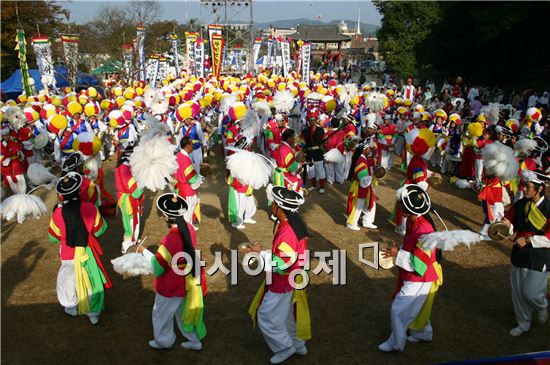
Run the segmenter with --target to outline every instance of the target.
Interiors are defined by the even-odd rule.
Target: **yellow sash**
[[[201,285],[196,285],[196,278],[189,274],[185,276],[186,292],[185,301],[185,305],[184,310],[182,314],[182,320],[184,325],[191,325],[198,326],[200,322],[201,316],[201,312],[204,307]]]
[[[443,283],[443,275],[441,266],[438,262],[434,262],[433,266],[438,276],[438,280],[433,282],[427,297],[419,313],[416,318],[408,327],[413,330],[419,331],[426,327],[430,320],[431,316],[431,312],[435,296],[439,288]]]
[[[294,290],[292,299],[292,303],[295,307],[296,319],[296,337],[303,340],[307,340],[311,339],[311,322],[308,302],[305,289],[301,290]],[[248,313],[250,316],[253,323],[253,329],[256,325],[256,318],[258,309],[263,299],[265,291],[265,279],[264,279],[249,308]],[[298,284],[302,282],[302,275],[295,277],[295,279]]]
[[[547,218],[545,216],[539,209],[535,204],[530,201],[525,205],[525,213],[528,214],[528,219],[535,228],[540,231],[545,231],[546,229]]]
[[[92,291],[92,285],[88,274],[83,265],[89,258],[84,247],[75,247],[74,258],[73,258],[75,273],[76,288],[78,301],[78,314],[86,314],[90,312],[90,308],[88,298],[88,293]]]

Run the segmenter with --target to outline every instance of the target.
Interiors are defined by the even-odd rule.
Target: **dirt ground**
[[[344,363],[353,364],[425,364],[546,350],[550,349],[550,323],[543,326],[535,324],[530,332],[516,339],[507,334],[515,326],[508,279],[510,244],[506,242],[479,243],[470,249],[463,247],[446,254],[443,262],[444,284],[435,300],[432,321],[434,336],[432,343],[410,344],[401,354],[383,354],[376,347],[389,336],[391,295],[396,285],[396,269],[376,271],[359,262],[358,245],[364,242],[401,240],[388,220],[394,204],[395,191],[404,174],[395,169],[382,179],[376,189],[378,200],[376,222],[378,229],[353,232],[345,228],[345,208],[348,184],[328,186],[326,195],[311,194],[301,212],[312,234],[309,244],[311,251],[347,250],[346,268],[347,286],[332,286],[332,276],[325,273],[311,278],[308,295],[312,319],[312,340],[308,342],[308,356],[288,359],[288,364]],[[154,297],[151,276],[125,279],[112,271],[110,260],[120,255],[122,228],[121,217],[108,217],[108,231],[99,240],[104,250],[103,261],[115,286],[106,292],[105,309],[97,326],[92,326],[86,317],[71,318],[65,315],[56,298],[56,276],[60,263],[57,244],[49,244],[47,237],[48,216],[22,224],[2,222],[1,262],[2,338],[2,359],[5,364],[54,363],[87,364],[164,364],[182,361],[200,364],[268,364],[271,354],[259,331],[252,328],[247,309],[261,281],[261,277],[249,277],[238,267],[239,285],[231,286],[230,279],[219,272],[208,279],[209,292],[205,299],[205,320],[208,332],[201,352],[188,352],[178,345],[184,340],[180,333],[174,349],[159,351],[151,350],[146,344],[152,337],[151,313]],[[261,241],[266,248],[270,247],[273,225],[268,216],[264,191],[254,192],[259,204],[257,224],[240,231],[231,228],[227,221],[227,189],[220,157],[211,156],[213,172],[201,188],[202,223],[198,232],[198,244],[210,269],[215,252],[222,252],[226,267],[230,267],[228,250],[234,249],[242,242]],[[430,191],[432,201],[450,229],[469,229],[479,231],[482,220],[481,207],[472,191],[460,191],[446,183]],[[154,196],[147,191],[142,236],[148,236],[146,245],[153,250],[167,229],[153,205]],[[107,189],[114,195],[113,160],[105,164]],[[54,192],[42,190],[38,193],[50,209],[56,200]]]

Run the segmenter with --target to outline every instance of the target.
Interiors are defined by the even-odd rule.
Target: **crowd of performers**
[[[57,296],[67,315],[87,315],[95,325],[104,306],[104,289],[112,286],[101,260],[102,251],[97,239],[108,227],[103,217],[118,215],[122,218],[121,253],[144,256],[154,276],[156,295],[153,310],[153,339],[148,344],[155,349],[172,347],[175,341],[174,319],[187,341],[181,344],[185,349],[200,350],[206,333],[203,296],[207,293],[205,271],[195,270],[193,250],[203,248],[206,243],[197,243],[195,231],[200,228],[200,190],[209,166],[203,160],[212,148],[221,145],[225,158],[228,189],[227,218],[232,229],[242,229],[254,224],[256,209],[269,209],[272,219],[278,223],[271,248],[265,252],[258,243],[242,248],[243,253],[260,253],[272,281],[261,286],[249,310],[273,353],[271,363],[281,363],[294,354],[307,355],[305,340],[310,339],[309,312],[304,290],[296,290],[289,280],[291,270],[303,270],[304,264],[299,258],[307,249],[308,230],[297,211],[311,193],[324,194],[328,184],[349,184],[346,227],[350,230],[376,229],[376,186],[385,173],[390,174],[396,158],[407,175],[397,193],[393,216],[397,233],[404,236],[402,246],[388,248],[383,255],[395,258],[399,282],[391,308],[391,337],[378,347],[382,351],[403,351],[407,342],[432,341],[430,314],[434,297],[443,279],[439,257],[444,243],[433,249],[422,249],[421,236],[436,232],[429,192],[446,174],[458,188],[475,189],[486,217],[477,240],[489,240],[491,225],[501,222],[514,234],[510,273],[513,305],[518,325],[509,332],[515,337],[529,330],[534,314],[541,324],[548,318],[547,286],[550,267],[550,204],[544,195],[550,161],[541,110],[533,107],[522,114],[505,105],[489,104],[476,116],[462,114],[460,100],[453,100],[453,110],[431,109],[406,98],[406,87],[400,92],[394,85],[340,84],[328,75],[312,74],[310,82],[302,82],[294,72],[284,78],[265,71],[255,75],[198,78],[185,74],[166,80],[159,89],[138,81],[131,85],[111,84],[100,94],[94,87],[61,95],[20,96],[1,105],[2,132],[1,159],[2,183],[12,194],[3,193],[2,214],[7,220],[16,217],[21,224],[27,215],[40,216],[46,212],[41,201],[30,191],[40,187],[54,187],[59,197],[48,230],[51,242],[60,242],[61,265],[57,280]],[[172,191],[157,198],[156,206],[166,219],[168,231],[154,254],[141,244],[142,208],[147,189],[153,192],[167,188]],[[102,162],[111,157],[116,159],[115,177],[116,195],[106,190]],[[258,207],[253,192],[266,187],[270,208]],[[184,251],[189,257],[178,261],[177,267],[191,272],[183,278],[175,272],[171,258]]]

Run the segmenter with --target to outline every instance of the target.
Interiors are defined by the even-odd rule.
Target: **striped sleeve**
[[[198,180],[198,176],[193,164],[191,164],[184,170],[184,174],[185,178],[189,184],[193,184]]]
[[[275,264],[275,268],[278,273],[282,274],[291,266],[298,260],[297,254],[294,250],[290,245],[283,241],[277,247],[273,256],[272,260]]]
[[[172,260],[172,256],[165,245],[161,244],[158,249],[154,256],[155,257],[151,260],[154,270],[155,276],[158,276],[170,269]]]
[[[102,216],[97,208],[96,209],[95,218],[94,222],[93,233],[95,237],[99,237],[100,236],[104,233],[107,228],[107,224],[105,220]]]
[[[52,243],[56,243],[61,241],[61,232],[60,228],[56,225],[54,218],[54,216],[52,216],[48,229],[48,233],[49,241]]]

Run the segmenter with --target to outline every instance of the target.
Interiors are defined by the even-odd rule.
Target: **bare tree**
[[[126,10],[129,17],[133,22],[137,23],[141,22],[147,25],[157,20],[163,11],[160,5],[157,1],[153,0],[132,0],[129,4]]]

